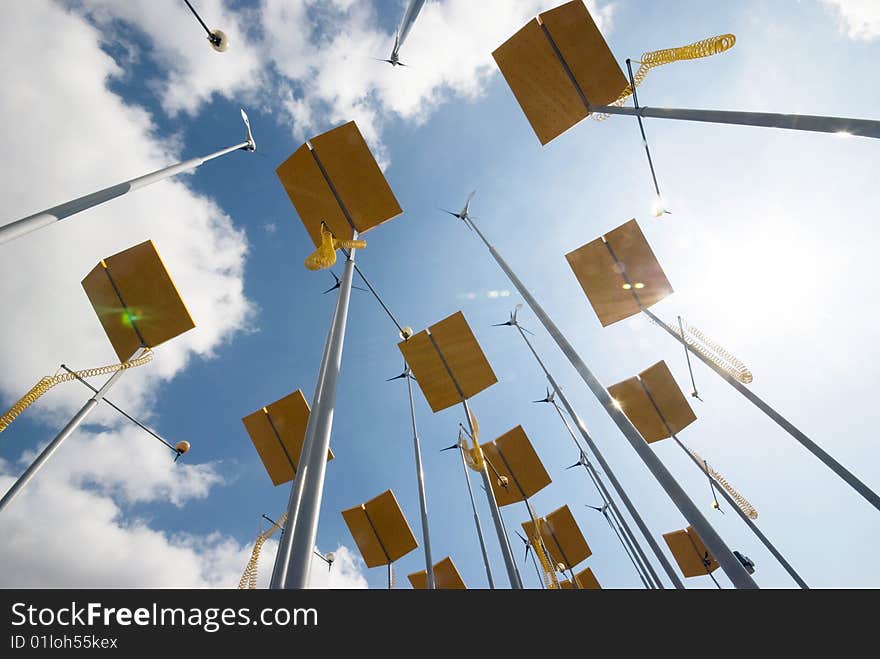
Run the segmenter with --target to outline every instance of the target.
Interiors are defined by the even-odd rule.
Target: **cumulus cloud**
[[[214,95],[245,98],[277,112],[279,122],[290,125],[297,141],[347,120],[355,120],[383,164],[388,163],[381,139],[382,129],[395,118],[421,124],[442,103],[480,98],[489,79],[498,72],[490,53],[539,11],[549,8],[544,0],[447,0],[425,3],[401,52],[401,60],[410,66],[398,69],[372,59],[389,57],[400,16],[382,23],[373,3],[348,0],[261,0],[257,9],[230,10],[221,0],[204,1],[198,9],[209,24],[220,26],[231,35],[232,47],[221,56],[210,50],[193,18],[187,15],[185,8],[142,0],[121,3],[110,0],[78,0],[74,5],[105,29],[105,40],[121,40],[117,29],[121,23],[135,26],[153,44],[152,56],[165,74],[151,83],[160,90],[166,110],[193,113]],[[595,20],[604,32],[610,31],[614,4],[585,0]],[[192,24],[192,29],[166,29],[168,24]]]
[[[487,299],[492,299],[507,298],[511,296],[511,292],[506,289],[497,290],[495,289],[487,289],[489,290],[471,291],[457,294],[457,298],[461,300],[467,300],[472,301],[484,297]]]
[[[114,354],[79,282],[100,259],[152,238],[198,326],[157,350],[153,363],[125,374],[112,397],[132,412],[149,417],[159,384],[181,372],[192,358],[210,358],[217,347],[248,326],[252,306],[243,293],[243,275],[248,246],[245,236],[213,201],[192,191],[183,177],[141,190],[2,247],[3,276],[0,285],[6,311],[0,334],[0,403],[7,405],[62,362],[76,368],[114,362]],[[218,532],[200,535],[162,531],[137,512],[139,504],[185,506],[191,500],[204,498],[224,481],[216,464],[172,464],[170,451],[99,407],[92,419],[106,430],[81,430],[70,439],[3,514],[4,541],[0,543],[1,587],[233,587],[250,556],[250,547]],[[4,92],[0,97],[0,121],[8,127],[6,148],[0,154],[5,222],[106,185],[160,168],[181,157],[175,140],[157,139],[151,114],[109,91],[110,84],[125,73],[101,47],[106,35],[77,14],[47,0],[7,2],[0,28],[0,59],[28,64],[4,70]],[[74,384],[57,388],[26,413],[54,428],[84,402],[84,389]],[[0,436],[7,459],[0,461],[0,491],[4,493],[34,456],[32,451],[11,458],[17,437],[15,423]],[[240,83],[212,79],[195,95],[203,101]],[[169,112],[195,109],[176,100],[175,81],[169,77],[164,100]],[[114,9],[142,17],[149,14],[154,3],[112,3]],[[110,10],[106,3],[89,2],[89,11]]]
[[[7,309],[14,309],[0,328],[0,362],[16,366],[0,370],[0,392],[6,400],[19,395],[62,362],[78,369],[113,362],[115,356],[79,283],[100,259],[152,238],[198,327],[157,350],[153,363],[123,377],[113,395],[139,414],[158,383],[180,371],[193,355],[210,356],[213,350],[247,323],[252,308],[243,291],[243,272],[248,246],[244,235],[213,201],[191,191],[182,177],[149,187],[25,237],[3,251],[4,276],[0,289]],[[0,99],[0,119],[8,126],[7,147],[0,156],[4,173],[0,186],[6,214],[3,223],[107,185],[160,168],[180,158],[174,147],[155,137],[151,115],[107,90],[107,86],[121,71],[115,62],[98,47],[100,33],[81,19],[45,1],[9,3],[0,33],[4,61],[27,61],[29,66],[8,67],[4,74],[4,93]],[[68,386],[55,389],[37,413],[58,412],[55,421],[79,408],[83,391]]]
[[[822,0],[825,4],[835,9],[845,25],[849,37],[855,40],[869,41],[880,37],[880,4],[875,0]]]
[[[67,0],[69,6],[86,15],[100,27],[103,45],[127,45],[127,31],[118,29],[122,23],[147,37],[152,46],[149,55],[162,73],[160,78],[145,81],[158,92],[164,109],[173,116],[181,112],[193,115],[216,94],[229,99],[252,99],[261,82],[261,54],[251,38],[248,22],[252,19],[252,12],[230,10],[222,0],[201,0],[195,4],[202,19],[213,29],[220,29],[229,37],[230,49],[220,55],[211,48],[206,33],[183,2],[156,2],[152,0]]]

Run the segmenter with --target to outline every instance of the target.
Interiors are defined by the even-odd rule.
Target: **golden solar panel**
[[[591,105],[604,105],[614,101],[627,85],[625,76],[582,1],[576,0],[542,13],[531,21],[493,52],[493,57],[543,146],[590,114],[581,93]],[[542,24],[550,35],[545,34]]]
[[[626,77],[582,0],[576,0],[539,14],[539,20],[543,23],[588,102],[593,106],[606,105],[615,101],[628,84]]]
[[[606,244],[599,238],[566,255],[568,262],[598,317],[603,327],[607,326],[636,314],[641,310],[635,295],[644,307],[649,307],[671,294],[673,290],[637,222],[633,219],[605,235]]]
[[[718,563],[709,553],[703,542],[693,528],[689,526],[686,530],[680,530],[662,535],[685,577],[693,577],[706,575],[719,567]],[[703,558],[708,556],[709,564],[707,567],[703,562]]]
[[[542,530],[542,536],[553,561],[554,565],[563,564],[566,568],[571,569],[589,557],[592,553],[567,504],[544,517],[544,526]]]
[[[104,259],[84,278],[81,283],[119,359],[126,360],[144,343],[148,347],[153,348],[195,327],[194,323],[152,241],[149,240]]]
[[[598,590],[602,588],[590,567],[574,575],[580,590]],[[570,580],[566,580],[559,583],[561,589],[574,589]]]
[[[641,382],[635,377],[609,387],[609,392],[645,440],[650,443],[670,437],[670,430],[676,434],[695,420],[696,416],[682,393],[665,363],[661,361],[640,374]],[[645,391],[646,386],[651,397]]]
[[[470,398],[498,381],[496,376],[461,311],[459,311],[398,345],[426,399],[435,413],[461,402],[459,387],[465,398]],[[449,375],[446,364],[455,378],[455,382]]]
[[[402,210],[357,126],[354,122],[349,122],[311,139],[311,146],[304,144],[276,169],[276,173],[297,211],[314,244],[318,246],[321,241],[320,227],[322,220],[337,238],[348,239],[353,237],[351,226],[345,216],[346,211],[360,235],[400,214]]]
[[[466,589],[466,586],[463,581],[451,558],[447,557],[434,565],[433,567],[436,589],[453,589],[457,590]],[[428,589],[427,570],[422,570],[407,576],[414,589]]]
[[[522,427],[517,426],[492,442],[481,445],[485,457],[492,465],[489,469],[489,474],[496,500],[500,507],[522,501],[532,496],[551,483],[550,478]],[[499,482],[499,475],[507,478],[507,486],[503,487]]]
[[[537,20],[533,19],[493,52],[494,59],[542,145],[547,144],[590,114],[580,96],[563,68]]]
[[[417,548],[418,544],[391,489],[361,505],[342,511],[343,517],[368,567],[375,567],[393,562]]]
[[[310,413],[308,404],[301,390],[297,391],[243,418],[242,421],[274,485],[290,482],[294,477],[303,446],[305,433]],[[333,459],[333,452],[328,450],[328,461]]]

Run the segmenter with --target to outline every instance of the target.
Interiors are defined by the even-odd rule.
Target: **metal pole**
[[[712,485],[715,489],[737,513],[755,535],[765,546],[798,585],[801,589],[810,589],[806,583],[757,526],[742,510],[730,494],[722,487],[711,476],[707,474]],[[701,472],[706,473],[699,463],[680,441],[674,433],[672,437],[683,451],[700,470]]]
[[[9,489],[0,500],[0,514],[8,506],[35,475],[43,465],[69,436],[78,428],[127,369],[120,369],[113,373],[100,389],[96,392],[48,445],[43,450],[39,455]],[[139,348],[129,359],[129,361],[138,357],[143,353],[144,348]]]
[[[388,588],[389,590],[393,589],[393,573],[392,564],[390,561],[387,565],[388,581]]]
[[[294,522],[288,521],[287,526],[292,529],[292,546],[285,579],[283,583],[284,588],[302,589],[307,587],[311,562],[310,558],[316,539],[331,432],[332,428],[337,381],[339,376],[354,268],[355,249],[352,249],[347,259],[342,277],[327,363],[327,367],[320,393],[318,404],[313,406],[308,425],[314,427],[310,437],[308,433],[294,483],[294,490],[301,486],[302,494],[298,510],[288,510],[288,520],[295,514]],[[353,239],[357,240],[357,231],[353,229]]]
[[[491,483],[488,472],[488,466],[484,458],[484,465],[481,474],[490,510],[498,537],[499,543],[512,589],[522,589],[523,587],[512,553]],[[466,399],[462,396],[462,402],[473,442],[478,443],[477,435],[473,426],[469,408]]]
[[[422,523],[428,589],[436,589],[431,551],[425,488],[420,445],[417,429],[410,372],[408,364],[405,371],[408,391],[412,425],[416,468]]]
[[[589,106],[590,112],[642,117],[749,126],[816,132],[845,134],[873,138],[880,138],[880,121],[835,117],[770,113],[669,108],[655,108],[644,106],[637,108],[609,106]]]
[[[506,524],[504,520],[499,507],[499,518],[501,523],[501,527],[505,538],[509,538],[508,532],[506,528]],[[522,588],[525,588],[523,584],[521,573],[519,571],[515,561],[514,562],[514,568],[518,582],[520,583]]]
[[[878,510],[880,510],[880,497],[859,479],[809,438],[802,432],[745,386],[697,351],[673,331],[669,327],[647,308],[642,307],[642,311],[651,319],[683,345],[688,350],[724,379],[734,388],[780,426],[802,445]]]
[[[524,502],[535,532],[538,537],[541,551],[542,551],[545,558],[555,570],[555,565],[553,565],[552,560],[549,556],[544,545],[543,540],[534,512],[528,500],[524,498]],[[542,589],[547,589],[547,585],[545,581],[545,575],[542,568],[538,570],[539,581]],[[539,548],[532,546],[533,552],[533,558],[536,562],[536,569],[537,567],[537,560],[535,555]],[[529,541],[527,538],[527,544]]]
[[[623,547],[627,555],[640,577],[646,589],[650,589],[654,587],[649,582],[642,570],[642,566],[637,562],[635,553],[631,551],[630,547],[626,543],[624,536],[612,520],[613,516],[609,515],[607,511],[609,509],[606,503],[606,508],[600,511],[614,533]]]
[[[573,408],[562,390],[520,327],[516,325],[517,329],[543,371],[553,389],[559,397],[592,452],[596,457],[618,495],[648,543],[661,565],[676,588],[683,589],[684,585],[654,538],[637,509],[630,499],[608,463],[588,432],[585,425]],[[628,535],[656,586],[664,590],[663,583],[642,550],[634,535],[610,495],[608,496],[620,522]],[[583,452],[575,437],[571,435],[579,451]],[[563,419],[567,427],[567,420]]]
[[[633,561],[634,565],[646,588],[653,589],[657,587],[654,578],[662,589],[662,583],[652,569],[648,569],[650,563],[642,550],[610,495],[600,476],[588,459],[586,453],[579,444],[569,423],[556,403],[552,401],[554,408],[565,426],[580,454],[580,461],[586,472],[598,491],[603,501],[616,516],[612,513],[612,518],[626,531],[622,536],[612,524],[612,528],[618,535],[619,540],[624,544],[624,549]]]
[[[473,492],[469,477],[469,470],[464,455],[464,451],[459,443],[458,449],[461,457],[464,474],[471,503],[473,512],[476,529],[479,540],[482,555],[486,571],[489,586],[490,590],[495,588],[494,582],[491,571],[487,552]]]
[[[688,522],[697,532],[736,588],[750,589],[759,587],[733,553],[644,440],[623,412],[615,407],[611,397],[565,337],[491,244],[486,239],[472,218],[468,218],[468,222],[487,247],[494,258],[557,344],[646,466]]]
[[[331,325],[326,338],[315,389],[313,396],[311,410],[304,437],[303,448],[299,457],[299,464],[304,464],[308,458],[308,454],[314,429],[314,417],[321,400],[331,345],[337,324],[336,319],[340,312],[340,298],[338,294],[337,301],[331,321]],[[282,534],[279,540],[279,544],[270,585],[271,589],[283,589],[287,573],[287,569],[291,554],[293,538],[292,534]],[[303,490],[303,483],[295,478],[291,488],[287,509],[288,513],[286,527],[292,529],[298,513]]]
[[[10,223],[0,227],[0,244],[8,242],[73,215],[121,196],[127,193],[198,167],[209,161],[236,150],[256,151],[256,145],[251,132],[247,115],[241,110],[242,117],[246,126],[247,136],[245,141],[202,157],[197,157],[115,185],[61,204]]]

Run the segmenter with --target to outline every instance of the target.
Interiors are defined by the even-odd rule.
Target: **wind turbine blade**
[[[567,467],[566,466],[566,470],[582,465],[583,464],[579,461],[575,463],[574,464]]]
[[[457,213],[448,210],[443,208],[437,208],[440,210],[460,219],[460,215]]]
[[[440,450],[440,452],[442,452],[458,448],[460,448],[458,443]]]

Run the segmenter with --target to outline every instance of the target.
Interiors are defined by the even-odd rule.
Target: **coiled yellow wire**
[[[148,363],[152,358],[152,352],[148,347],[143,354],[136,358],[125,362],[85,370],[70,372],[44,377],[21,398],[4,414],[0,418],[0,434],[4,431],[15,419],[42,396],[58,384],[80,378],[85,379],[137,367]]]
[[[547,589],[558,589],[560,588],[555,569],[550,563],[540,534],[536,534],[535,537],[530,538],[533,550],[538,557],[542,569],[544,582]]]
[[[722,476],[716,471],[701,457],[696,452],[682,444],[687,452],[697,461],[703,471],[718,483],[734,500],[739,508],[752,520],[757,519],[758,513],[752,504],[744,497]]]
[[[250,559],[239,582],[238,589],[256,589],[258,573],[258,563],[260,554],[264,543],[277,531],[282,527],[287,517],[286,511],[278,522],[266,531],[259,534],[255,542]]]
[[[643,83],[651,69],[677,61],[704,58],[725,52],[734,46],[737,38],[732,34],[725,34],[705,39],[682,47],[647,52],[642,55],[639,68],[633,76],[636,88]],[[633,88],[628,84],[618,98],[608,105],[618,107],[623,106],[627,98],[633,94]],[[603,121],[612,115],[598,113],[592,115],[595,120]]]
[[[711,339],[703,332],[683,321],[684,335],[683,340],[697,352],[720,368],[729,375],[743,384],[750,384],[753,380],[753,375],[746,365],[730,352]],[[677,336],[681,336],[680,331],[664,322],[660,321],[663,326]]]
[[[337,259],[336,250],[340,248],[355,249],[362,249],[366,247],[366,242],[361,240],[354,240],[338,239],[327,229],[325,224],[321,224],[321,243],[314,252],[307,257],[305,261],[306,268],[315,271],[330,268],[335,264]]]

